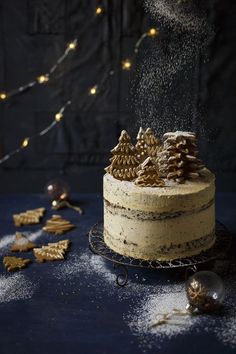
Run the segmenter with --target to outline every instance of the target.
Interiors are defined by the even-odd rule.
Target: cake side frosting
[[[183,257],[187,257],[198,253],[211,247],[215,240],[215,234],[214,230],[215,226],[214,188],[214,175],[205,169],[203,178],[193,181],[189,181],[185,184],[167,186],[163,188],[140,188],[136,186],[131,182],[123,181],[119,181],[109,175],[104,175],[104,238],[107,245],[118,253],[136,258],[167,260]]]
[[[166,186],[163,188],[150,188],[152,187],[140,188],[133,183],[128,181],[121,181],[118,184],[115,178],[108,174],[104,175],[104,181],[103,196],[105,200],[109,201],[110,204],[136,210],[142,209],[142,211],[162,213],[167,212],[175,212],[198,208],[206,205],[209,201],[214,199],[215,191],[215,177],[209,170],[205,169],[203,170],[201,179],[192,181],[188,181],[184,184],[175,184],[166,182]]]

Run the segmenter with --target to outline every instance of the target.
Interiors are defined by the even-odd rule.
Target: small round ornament
[[[187,307],[188,310],[193,312],[197,310],[204,313],[212,313],[218,310],[222,305],[224,298],[225,294],[225,290],[223,282],[221,278],[215,273],[211,271],[199,271],[189,277],[186,283],[186,292],[189,303]]]
[[[52,201],[56,201],[67,200],[69,197],[69,193],[70,189],[68,185],[65,181],[59,179],[55,179],[47,183],[46,188],[45,187],[47,195]]]

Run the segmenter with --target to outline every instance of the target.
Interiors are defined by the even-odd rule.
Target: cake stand
[[[89,233],[89,245],[92,252],[112,262],[114,267],[122,270],[122,273],[118,274],[116,278],[116,283],[120,286],[126,286],[128,279],[128,267],[144,268],[149,269],[154,269],[158,270],[163,269],[186,268],[186,277],[190,270],[193,271],[197,271],[197,267],[204,263],[210,262],[225,256],[230,247],[231,241],[231,235],[228,230],[221,222],[217,221],[216,224],[216,242],[212,248],[198,255],[186,258],[178,259],[170,261],[149,260],[143,260],[121,255],[112,250],[105,244],[103,234],[103,223],[99,222],[93,226]]]

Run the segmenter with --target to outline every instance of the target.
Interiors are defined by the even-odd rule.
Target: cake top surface
[[[165,187],[158,187],[154,188],[150,187],[141,188],[131,181],[119,181],[109,174],[105,174],[104,178],[109,184],[116,185],[117,188],[122,188],[123,192],[129,194],[127,195],[142,194],[143,196],[148,195],[154,195],[170,197],[189,194],[191,195],[204,190],[211,184],[215,181],[215,177],[213,173],[211,173],[208,169],[204,168],[202,175],[199,179],[189,180],[182,184],[177,184],[171,180],[165,180]]]

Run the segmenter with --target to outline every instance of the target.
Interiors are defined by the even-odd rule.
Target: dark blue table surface
[[[33,292],[29,298],[0,302],[0,354],[47,353],[56,354],[75,353],[88,354],[105,353],[109,354],[132,353],[166,353],[170,354],[205,353],[235,353],[235,348],[221,342],[213,332],[207,333],[202,326],[197,331],[193,329],[171,338],[166,337],[161,342],[152,338],[149,346],[149,336],[145,335],[145,341],[129,327],[126,319],[128,315],[142,299],[142,293],[132,292],[135,287],[120,288],[112,281],[111,274],[116,272],[108,261],[104,261],[108,274],[101,273],[97,267],[91,267],[90,252],[88,248],[88,231],[97,221],[102,219],[102,197],[95,195],[79,195],[74,198],[84,208],[84,215],[80,216],[74,211],[67,209],[56,212],[69,220],[76,225],[76,229],[62,236],[49,235],[45,233],[35,241],[39,245],[67,238],[71,240],[72,244],[71,249],[66,260],[61,262],[49,262],[42,264],[32,263],[28,268],[18,272],[27,278],[33,286]],[[0,200],[0,241],[7,235],[13,235],[16,230],[12,221],[12,214],[28,209],[46,206],[47,212],[41,224],[17,229],[35,232],[41,228],[47,218],[56,211],[51,211],[49,202],[44,195],[1,195]],[[236,194],[219,194],[216,199],[217,211],[217,218],[227,226],[232,232],[236,232]],[[137,284],[145,277],[146,284],[164,284],[168,281],[170,286],[177,278],[183,282],[184,277],[182,273],[151,272],[147,270],[130,270],[129,284]],[[78,259],[78,275],[62,277],[55,275],[59,268],[63,271],[66,263],[69,267],[73,259]],[[0,276],[15,276],[7,273],[1,262],[0,267]],[[5,254],[10,254],[9,249],[0,249],[1,260]],[[223,321],[220,315],[215,321]],[[29,258],[34,259],[31,253]],[[81,259],[85,260],[80,264]]]

